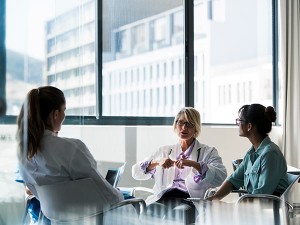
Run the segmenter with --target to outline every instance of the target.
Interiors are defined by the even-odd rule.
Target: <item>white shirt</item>
[[[122,194],[111,186],[102,176],[97,169],[97,165],[96,161],[93,157],[84,143],[78,139],[64,138],[59,137],[54,133],[48,130],[44,130],[44,135],[41,141],[41,149],[31,160],[27,160],[25,155],[24,164],[20,163],[20,172],[26,184],[30,189],[34,195],[38,197],[34,187],[34,185],[44,185],[71,180],[75,180],[89,177],[93,179],[99,188],[99,192],[103,197],[103,203],[105,204],[112,205],[124,199]]]

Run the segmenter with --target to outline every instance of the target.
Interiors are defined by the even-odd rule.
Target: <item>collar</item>
[[[54,132],[47,129],[44,130],[44,135],[48,135],[57,136],[57,133]]]
[[[269,136],[266,136],[260,144],[256,151],[255,150],[253,146],[251,147],[250,152],[251,153],[255,152],[256,154],[261,155],[261,154],[264,150],[264,149],[267,145],[271,143],[271,140]]]
[[[195,138],[194,141],[192,143],[184,153],[183,151],[179,154],[178,158],[185,158],[185,159],[189,158],[191,154],[195,144],[196,140]]]

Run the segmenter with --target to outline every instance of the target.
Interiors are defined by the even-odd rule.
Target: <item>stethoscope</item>
[[[200,161],[199,160],[201,148],[200,148],[198,149],[197,150],[197,158],[196,162]],[[172,150],[171,148],[168,154],[170,156],[172,152]]]
[[[197,163],[199,161],[200,153],[201,148],[197,149],[198,153],[197,154]]]

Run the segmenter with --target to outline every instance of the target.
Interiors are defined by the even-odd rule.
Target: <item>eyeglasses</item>
[[[238,127],[241,123],[242,122],[246,122],[246,120],[243,120],[239,118],[237,118],[236,121],[236,125],[238,125]]]
[[[193,124],[189,122],[180,121],[176,121],[176,124],[181,127],[184,126],[188,128],[190,128],[194,127],[194,124]]]

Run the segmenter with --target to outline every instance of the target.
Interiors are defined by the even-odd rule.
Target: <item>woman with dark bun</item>
[[[232,175],[227,178],[215,194],[206,200],[220,200],[228,194],[234,189],[238,189],[243,186],[251,194],[272,194],[281,195],[288,186],[287,169],[286,161],[278,146],[272,142],[268,134],[271,130],[272,124],[276,119],[276,113],[273,107],[270,106],[266,107],[260,104],[253,104],[249,105],[245,105],[240,108],[238,112],[239,117],[236,119],[236,123],[239,127],[239,136],[246,137],[248,138],[252,145],[244,157],[242,162]]]

